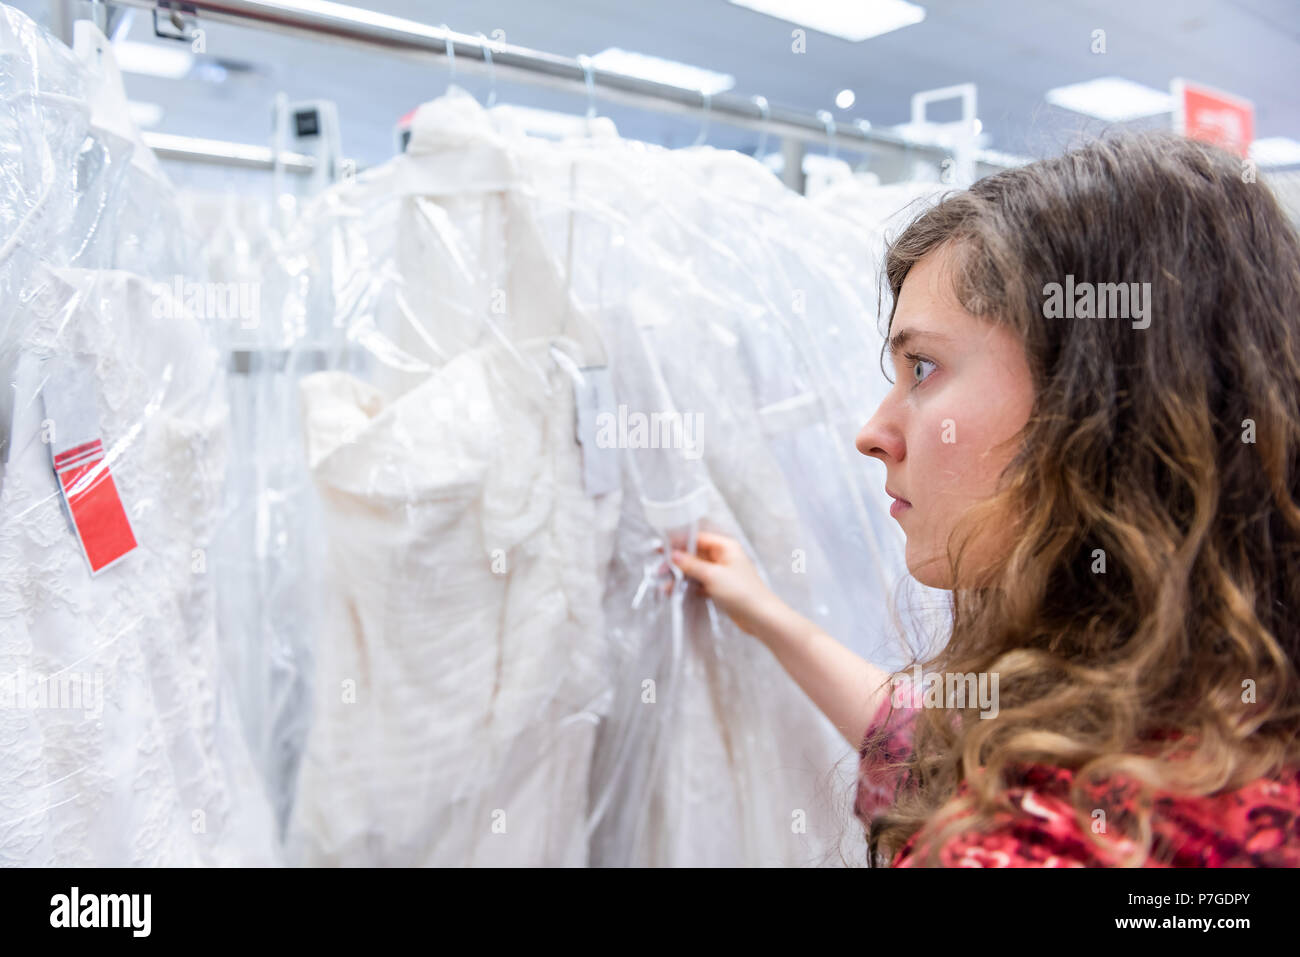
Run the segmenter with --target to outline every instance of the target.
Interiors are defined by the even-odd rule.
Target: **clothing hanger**
[[[489,93],[485,107],[490,110],[495,104],[497,96],[495,67],[492,58],[492,53],[487,36],[480,32],[478,36],[481,41],[481,47],[489,76]]]
[[[863,152],[861,160],[854,168],[854,173],[864,173],[869,172],[868,168],[871,155],[867,152]],[[871,125],[869,121],[864,119],[859,119],[854,121],[854,125],[865,135],[870,131]]]
[[[771,114],[770,106],[765,96],[755,95],[750,99],[759,109],[763,124],[760,133],[759,144],[755,152],[755,158],[761,162],[765,154],[768,137],[768,125]]]
[[[569,211],[566,237],[565,266],[566,311],[559,330],[559,336],[567,338],[569,334],[570,320],[576,309],[572,296],[573,256],[574,238],[574,215],[573,211],[577,194],[577,174],[578,160],[575,156],[570,166],[569,187]],[[589,141],[593,134],[593,122],[597,114],[595,99],[594,73],[590,56],[581,53],[576,59],[583,72],[587,99],[586,118],[586,136]],[[559,351],[557,346],[553,344],[551,350],[553,355]],[[562,365],[568,372],[568,367]]]
[[[707,137],[711,115],[711,95],[708,91],[701,89],[703,116],[702,124],[696,139],[692,146],[697,147],[703,145]]]
[[[448,63],[448,78],[447,85],[449,91],[455,83],[455,48],[451,32],[447,24],[443,23],[440,28],[444,35],[444,47]]]
[[[828,158],[832,160],[836,159],[837,155],[836,125],[832,115],[828,110],[821,110],[817,112],[818,118],[822,120],[829,138],[828,154]]]
[[[596,116],[594,81],[591,57],[585,54],[580,54],[577,58],[579,64],[583,71],[587,98],[586,121],[586,136],[591,139],[593,121]]]

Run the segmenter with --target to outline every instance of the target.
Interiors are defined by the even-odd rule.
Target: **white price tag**
[[[597,496],[616,490],[621,486],[619,451],[615,445],[600,442],[600,426],[603,413],[616,418],[617,412],[612,376],[607,366],[583,367],[574,381],[574,397],[577,414],[576,437],[582,448],[584,486],[588,495]]]

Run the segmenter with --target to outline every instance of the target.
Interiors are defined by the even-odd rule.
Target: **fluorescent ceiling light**
[[[113,44],[113,51],[119,70],[126,72],[177,79],[185,76],[191,68],[194,58],[189,50],[178,45],[173,46],[141,43],[132,41],[121,41]]]
[[[901,0],[729,0],[734,4],[821,32],[857,42],[924,21],[925,9],[919,5]]]
[[[1155,89],[1118,77],[1105,77],[1049,90],[1046,95],[1047,102],[1057,106],[1112,122],[1120,122],[1173,111],[1173,100],[1168,92]]]
[[[623,50],[619,48],[609,48],[591,58],[591,65],[597,69],[641,78],[681,88],[699,91],[712,95],[731,89],[735,83],[735,77],[694,66],[643,54]]]
[[[1286,137],[1270,137],[1256,140],[1252,143],[1249,150],[1250,157],[1261,166],[1286,166],[1300,164],[1300,142]]]
[[[128,101],[127,105],[131,120],[136,126],[142,129],[154,127],[161,121],[163,114],[163,109],[159,104],[148,102]]]

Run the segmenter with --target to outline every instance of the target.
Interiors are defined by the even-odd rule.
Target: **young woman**
[[[897,375],[891,391],[856,439],[859,451],[884,463],[911,575],[951,593],[953,631],[943,651],[922,665],[927,675],[996,677],[997,707],[984,710],[928,687],[901,694],[888,676],[837,643],[768,592],[737,542],[701,534],[696,556],[674,552],[674,560],[742,629],[765,643],[799,684],[862,753],[856,811],[866,827],[872,861],[906,865],[1300,865],[1300,243],[1268,189],[1241,159],[1173,136],[1118,137],[982,180],[919,216],[888,249],[886,271],[893,298],[887,354]]]

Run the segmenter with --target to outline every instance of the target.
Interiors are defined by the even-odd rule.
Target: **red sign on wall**
[[[1193,139],[1216,144],[1245,157],[1254,138],[1253,118],[1254,107],[1251,101],[1202,85],[1175,78],[1171,83],[1174,102],[1174,118],[1176,131]]]

